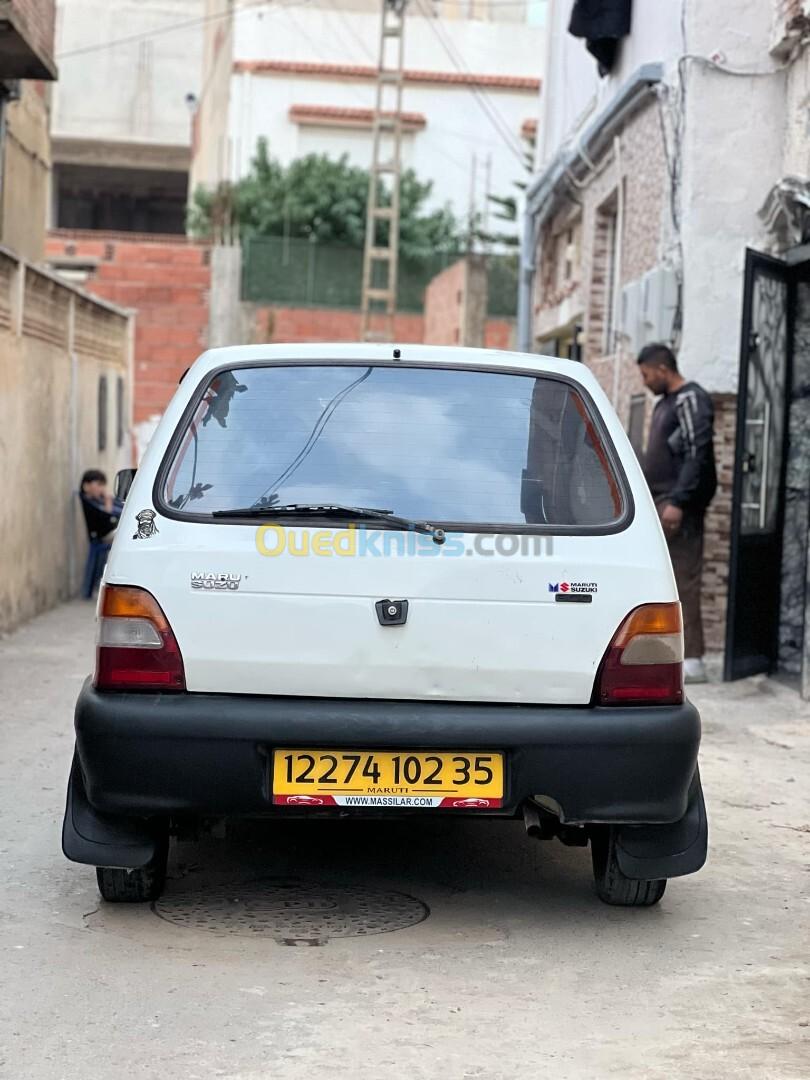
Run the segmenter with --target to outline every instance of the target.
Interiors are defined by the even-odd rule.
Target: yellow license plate
[[[499,752],[435,752],[277,749],[273,752],[272,787],[274,804],[304,807],[336,806],[345,807],[382,807],[476,809],[490,809],[502,806],[504,791],[504,755]]]

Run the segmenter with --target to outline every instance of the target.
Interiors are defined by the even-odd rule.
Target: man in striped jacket
[[[660,395],[653,412],[644,463],[645,476],[657,506],[669,549],[683,610],[685,646],[685,678],[687,682],[702,682],[707,679],[703,662],[704,644],[701,608],[701,585],[705,512],[716,490],[716,470],[713,443],[714,412],[710,396],[697,383],[685,380],[679,371],[674,353],[666,344],[650,343],[643,348],[638,356],[639,369],[645,385],[653,394]]]

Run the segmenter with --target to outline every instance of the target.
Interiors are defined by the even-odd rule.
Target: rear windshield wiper
[[[397,526],[404,530],[409,530],[430,535],[438,545],[445,542],[445,531],[429,523],[400,516],[389,510],[336,504],[318,504],[294,503],[284,505],[254,506],[212,511],[212,517],[245,518],[267,519],[274,517],[305,517],[338,518],[346,520],[362,520],[375,521]]]

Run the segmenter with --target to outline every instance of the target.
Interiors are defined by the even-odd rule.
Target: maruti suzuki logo
[[[577,593],[594,594],[598,592],[598,587],[597,583],[591,582],[570,582],[565,581],[558,583],[548,583],[548,591],[552,593],[560,593],[564,594],[571,593]]]

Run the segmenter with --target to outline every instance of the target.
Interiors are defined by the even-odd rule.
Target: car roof
[[[572,378],[591,389],[597,381],[582,363],[531,353],[488,349],[391,343],[342,343],[277,344],[230,346],[211,349],[202,354],[190,370],[196,380],[208,372],[230,365],[243,365],[253,363],[276,363],[283,364],[313,362],[364,362],[391,363],[396,359],[406,364],[410,362],[440,367],[457,366],[481,366],[492,369],[522,370],[562,375]],[[394,349],[399,350],[400,356],[394,357]]]

